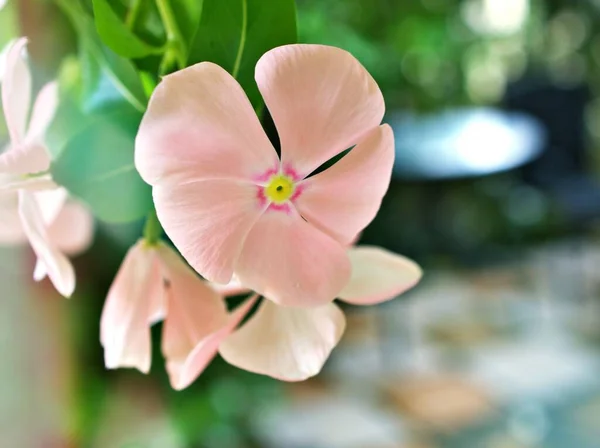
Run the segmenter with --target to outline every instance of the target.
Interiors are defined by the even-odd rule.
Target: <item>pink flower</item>
[[[60,187],[55,189],[36,192],[34,196],[42,214],[47,240],[63,254],[69,256],[75,256],[85,251],[91,244],[93,239],[94,223],[92,215],[86,207],[80,203],[69,199],[67,190]],[[42,258],[38,258],[34,273],[34,279],[39,282],[49,273]]]
[[[343,312],[333,303],[308,308],[286,307],[265,299],[256,313],[239,329],[221,343],[219,353],[229,363],[245,370],[270,376],[285,381],[300,381],[318,374],[332,351],[339,341],[345,329],[345,320]],[[422,272],[418,265],[406,258],[376,247],[360,246],[347,250],[352,264],[352,277],[339,295],[341,300],[356,305],[371,305],[389,300],[415,286],[421,278]]]
[[[254,302],[250,300],[229,315],[223,297],[206,282],[200,279],[171,248],[162,243],[152,246],[141,240],[129,250],[109,291],[101,319],[101,342],[105,351],[105,363],[107,368],[134,367],[145,373],[149,372],[151,361],[150,328],[153,323],[164,319],[162,343],[162,352],[165,357],[171,385],[178,390],[187,387],[205,368],[217,353],[219,343],[237,326]]]
[[[149,371],[151,362],[150,329],[152,324],[163,319],[162,352],[165,357],[171,385],[178,390],[185,388],[196,379],[219,352],[227,362],[240,368],[286,381],[299,381],[317,375],[345,330],[345,318],[338,306],[332,303],[308,308],[289,307],[278,305],[269,300],[263,300],[255,314],[240,328],[236,329],[255,303],[256,296],[248,300],[231,313],[227,312],[224,299],[218,288],[200,279],[171,248],[162,243],[152,246],[141,240],[129,250],[109,292],[101,320],[101,341],[105,351],[106,368],[134,367],[145,373]],[[353,276],[340,295],[341,300],[358,305],[369,305],[392,299],[415,285],[421,277],[421,269],[410,260],[375,247],[362,246],[348,250],[353,269]],[[228,286],[222,290],[232,294],[245,292],[238,284]]]
[[[241,283],[281,305],[316,306],[330,303],[348,282],[351,275],[351,265],[345,247],[374,218],[389,184],[394,156],[393,133],[388,125],[379,125],[384,113],[383,97],[375,81],[355,58],[341,49],[316,45],[288,45],[268,51],[256,64],[255,79],[275,123],[281,143],[281,158],[272,146],[240,85],[222,68],[206,61],[165,77],[153,94],[136,140],[136,165],[144,180],[152,185],[157,214],[166,232],[192,267],[212,282],[228,284],[234,273]],[[333,166],[315,175],[310,174],[325,162],[352,146],[352,150]]]
[[[0,244],[11,244],[29,241],[38,259],[34,278],[40,279],[48,275],[59,292],[68,298],[75,288],[75,277],[73,267],[65,254],[75,254],[89,246],[92,237],[93,221],[88,212],[78,204],[66,202],[68,192],[54,184],[48,172],[50,165],[50,158],[44,142],[44,135],[54,115],[58,100],[56,83],[50,83],[43,87],[36,100],[28,123],[31,88],[31,76],[23,55],[27,39],[19,39],[11,45],[7,53],[1,89],[3,107],[10,140],[9,145],[0,156]]]
[[[0,190],[23,188],[33,190],[57,187],[46,172],[50,166],[50,157],[43,141],[44,135],[53,118],[58,102],[57,84],[53,81],[42,88],[35,102],[29,123],[28,119],[31,99],[31,75],[24,57],[27,41],[24,37],[14,42],[9,48],[5,57],[5,66],[1,87],[2,104],[10,140],[9,144],[0,157]]]

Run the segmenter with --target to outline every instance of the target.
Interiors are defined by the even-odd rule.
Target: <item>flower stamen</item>
[[[281,204],[285,202],[293,196],[295,189],[294,181],[285,175],[278,174],[271,177],[268,183],[264,188],[265,197],[270,201],[276,204]]]

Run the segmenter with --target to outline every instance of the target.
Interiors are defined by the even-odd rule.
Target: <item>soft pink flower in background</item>
[[[93,221],[90,214],[79,204],[67,201],[67,191],[53,183],[49,173],[50,157],[44,142],[44,135],[53,118],[58,102],[57,84],[53,82],[44,86],[37,97],[28,123],[31,94],[31,75],[25,59],[26,39],[22,38],[14,42],[6,53],[1,88],[3,108],[10,139],[9,145],[0,155],[0,244],[14,244],[29,241],[38,259],[34,277],[38,280],[48,276],[61,294],[67,297],[71,295],[75,286],[75,276],[73,268],[65,254],[73,255],[86,249],[91,242],[93,231]]]
[[[281,143],[281,159],[277,155],[242,88],[225,70],[212,63],[200,63],[165,77],[153,94],[136,140],[136,166],[145,181],[152,185],[157,214],[166,232],[190,265],[209,280],[227,284],[234,274],[243,285],[282,305],[314,307],[330,303],[350,280],[351,264],[345,247],[374,218],[389,184],[394,156],[393,134],[388,125],[379,125],[384,113],[384,101],[376,82],[352,55],[338,48],[316,45],[288,45],[268,51],[257,63],[255,79],[276,125]],[[325,162],[352,146],[351,151],[331,167],[315,175],[308,176]]]

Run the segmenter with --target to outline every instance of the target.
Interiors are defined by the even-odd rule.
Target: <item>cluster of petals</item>
[[[345,317],[340,308],[333,302],[313,307],[291,307],[279,305],[270,300],[264,300],[255,314],[236,331],[223,340],[219,348],[220,355],[231,364],[245,370],[273,377],[285,381],[301,381],[318,374],[342,336],[345,328]],[[390,300],[407,291],[418,283],[422,275],[420,267],[411,260],[377,247],[369,246],[357,246],[348,249],[347,254],[351,262],[352,272],[350,279],[338,296],[341,301],[354,305],[373,305]]]
[[[176,390],[188,386],[217,353],[219,336],[237,324],[236,318],[240,313],[229,315],[222,296],[206,282],[197,277],[173,249],[162,243],[151,245],[141,240],[129,250],[109,291],[101,318],[101,342],[104,348],[106,368],[133,367],[145,373],[149,371],[151,363],[151,351],[150,328],[152,324],[164,319],[162,343],[162,350],[167,362],[167,368],[172,385]]]
[[[394,156],[393,133],[388,125],[380,125],[385,109],[383,97],[375,81],[362,65],[346,51],[329,46],[297,44],[278,47],[264,54],[256,65],[255,80],[276,126],[281,146],[280,156],[263,130],[249,100],[236,80],[217,64],[204,62],[166,76],[154,91],[136,139],[135,164],[143,179],[152,186],[157,215],[170,239],[193,268],[210,281],[226,285],[234,276],[245,286],[282,306],[315,307],[330,304],[349,282],[353,270],[346,248],[375,216],[390,182]],[[324,164],[349,149],[348,153],[330,167],[313,174]]]
[[[67,256],[77,254],[89,246],[93,231],[93,220],[88,211],[79,204],[68,200],[68,192],[54,183],[48,173],[50,166],[50,157],[44,141],[44,135],[53,118],[58,102],[57,84],[52,82],[43,87],[35,100],[30,120],[31,76],[25,57],[26,39],[22,38],[12,43],[5,54],[1,84],[2,104],[9,136],[8,146],[0,153],[0,244],[5,245],[29,242],[37,257],[34,279],[40,280],[47,275],[61,294],[69,298],[75,287],[74,270]]]
[[[256,311],[240,326],[257,302],[257,295],[248,299],[231,312],[227,310],[224,295],[243,292],[238,283],[223,288],[200,279],[172,248],[163,243],[151,245],[140,239],[129,251],[109,291],[101,321],[101,341],[105,351],[106,368],[134,367],[145,373],[149,372],[151,361],[150,327],[154,323],[164,319],[161,346],[172,387],[178,390],[185,388],[195,380],[218,353],[229,363],[246,370],[287,381],[299,381],[315,375],[319,372],[344,332],[345,322],[344,314],[336,304],[330,303],[313,307],[290,307],[279,305],[267,299],[260,302]],[[421,270],[415,263],[405,258],[374,247],[361,246],[347,250],[353,267],[351,278],[340,294],[341,300],[358,305],[369,305],[391,299],[415,285],[421,277]]]

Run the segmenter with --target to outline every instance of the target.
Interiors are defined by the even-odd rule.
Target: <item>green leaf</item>
[[[131,31],[113,10],[110,5],[106,0],[93,0],[93,5],[96,28],[101,38],[106,45],[116,53],[127,58],[141,58],[153,54],[161,53],[164,49],[147,44],[143,41]]]
[[[204,0],[200,24],[189,51],[188,65],[203,61],[211,61],[228,70],[241,84],[256,109],[262,105],[262,100],[254,79],[254,71],[256,63],[263,54],[272,48],[286,44],[296,43],[297,39],[295,2],[291,0]]]
[[[56,0],[69,17],[80,38],[80,49],[83,55],[90,58],[87,65],[95,73],[96,81],[101,77],[97,72],[101,70],[110,80],[123,97],[140,112],[144,112],[147,101],[143,86],[134,65],[130,61],[119,56],[103,44],[97,32],[92,18],[82,7],[78,0]],[[84,71],[84,84],[89,83],[85,77],[85,67]]]
[[[99,219],[110,222],[128,222],[145,217],[152,207],[151,189],[140,177],[135,168],[134,161],[134,145],[135,137],[142,115],[135,111],[129,110],[89,117],[89,124],[67,142],[58,160],[53,163],[51,170],[56,182],[64,186],[73,194],[88,204]]]
[[[82,114],[76,102],[61,91],[61,100],[54,117],[53,121],[46,134],[46,142],[50,152],[52,159],[58,159],[61,155],[66,145],[70,140],[76,134],[89,124],[90,117]]]
[[[86,50],[90,52],[100,65],[103,71],[110,79],[117,89],[123,96],[129,102],[139,111],[144,111],[147,100],[140,78],[133,64],[129,61],[120,57],[110,50],[102,45],[96,35],[89,32],[82,37],[82,44]]]
[[[203,7],[203,0],[169,0],[170,5],[181,34],[185,40],[185,47],[189,49],[189,45],[196,34],[198,28]]]
[[[89,116],[83,114],[78,100],[81,96],[81,81],[83,69],[82,61],[74,56],[69,56],[62,60],[57,79],[59,84],[59,93],[60,101],[51,123],[45,134],[45,140],[53,160],[57,159],[60,155],[65,145],[75,134],[79,132],[88,124]]]

